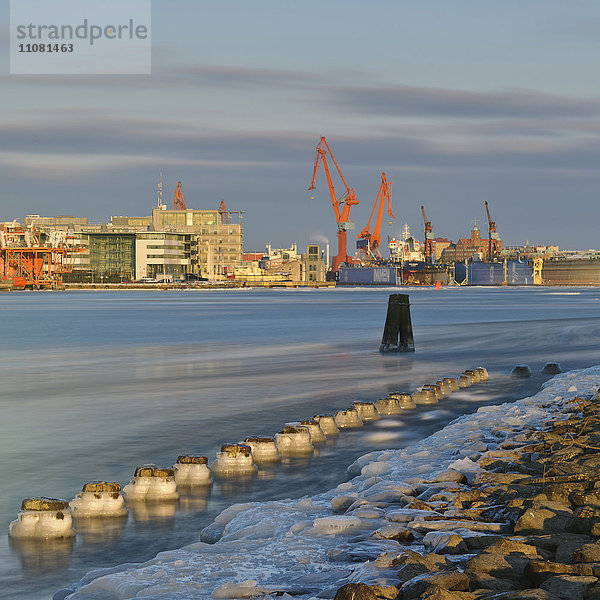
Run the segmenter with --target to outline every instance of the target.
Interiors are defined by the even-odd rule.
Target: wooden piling
[[[390,294],[388,302],[388,308],[382,341],[379,350],[382,352],[414,352],[415,349],[410,312],[409,297],[407,294]]]

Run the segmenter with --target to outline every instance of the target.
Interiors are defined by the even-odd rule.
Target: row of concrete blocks
[[[481,367],[463,372],[458,378],[448,377],[421,388],[413,393],[395,392],[376,402],[354,402],[353,407],[330,415],[316,415],[311,419],[286,424],[274,437],[264,436],[247,436],[243,442],[223,445],[210,469],[206,456],[186,455],[179,456],[174,467],[158,467],[154,465],[144,465],[137,467],[129,483],[123,489],[118,482],[95,481],[84,484],[82,490],[71,502],[55,498],[30,498],[23,500],[17,519],[9,525],[9,535],[14,538],[45,539],[70,537],[74,535],[73,518],[118,518],[127,515],[126,503],[175,501],[180,497],[178,490],[212,485],[211,474],[218,478],[247,477],[256,474],[259,465],[279,462],[282,457],[309,456],[313,454],[316,446],[339,434],[340,430],[362,427],[365,423],[415,408],[417,404],[434,404],[447,394],[488,379],[487,369]]]

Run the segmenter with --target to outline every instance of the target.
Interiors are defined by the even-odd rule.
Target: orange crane
[[[497,259],[499,254],[499,250],[498,246],[499,236],[497,232],[496,227],[495,221],[492,221],[489,210],[487,201],[485,201],[485,205],[487,214],[488,224],[488,235],[489,239],[488,250],[488,259],[490,260]]]
[[[181,181],[178,181],[176,189],[172,191],[172,204],[173,210],[188,210],[182,193],[181,185],[182,185]]]
[[[424,206],[421,206],[423,216],[424,224],[424,233],[425,237],[424,246],[424,259],[426,263],[431,264],[433,261],[433,235],[431,221],[426,220],[426,215],[424,210]]]
[[[337,272],[342,263],[352,264],[353,260],[347,253],[347,230],[354,229],[354,224],[349,219],[352,207],[360,203],[356,198],[354,189],[348,186],[343,176],[327,142],[325,137],[321,137],[319,142],[316,147],[312,182],[309,190],[315,189],[315,182],[321,162],[323,163],[327,179],[332,204],[337,224],[337,231],[338,251],[332,260],[332,271]],[[336,194],[329,167],[326,156],[328,154],[336,169],[346,189],[344,193],[338,198]]]
[[[218,211],[220,213],[221,217],[221,223],[224,224],[228,224],[229,222],[228,212],[227,209],[226,204],[224,200],[223,199],[220,203]]]
[[[381,173],[381,182],[369,220],[365,228],[357,235],[357,247],[358,251],[356,258],[364,258],[368,256],[375,258],[375,252],[381,259],[382,257],[379,247],[381,239],[380,234],[384,203],[387,203],[387,210],[388,214],[391,218],[395,218],[392,212],[391,206],[392,200],[392,182],[388,180],[384,172]],[[370,225],[377,206],[378,208],[377,216],[373,232],[370,229]]]

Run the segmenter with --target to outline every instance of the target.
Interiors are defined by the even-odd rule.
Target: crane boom
[[[376,252],[381,259],[382,256],[379,247],[381,239],[380,234],[381,224],[384,204],[387,203],[387,208],[388,214],[391,218],[395,218],[392,212],[391,206],[392,200],[392,182],[387,178],[385,173],[382,172],[381,183],[367,224],[363,230],[358,234],[357,246],[358,250],[357,257],[360,255],[365,256],[369,254],[373,256]],[[370,226],[376,207],[378,210],[375,225],[373,231],[371,232]]]
[[[321,137],[315,149],[315,156],[311,186],[307,189],[312,190],[316,188],[315,184],[317,176],[321,163],[323,164],[327,180],[330,197],[337,223],[338,253],[332,260],[332,270],[338,272],[340,264],[345,263],[352,264],[352,259],[347,253],[347,230],[353,228],[353,224],[349,220],[352,207],[360,203],[356,198],[354,189],[349,187],[345,180],[328,144],[325,137]],[[345,188],[345,190],[339,198],[336,193],[327,159],[327,155],[329,155]]]
[[[496,227],[495,221],[492,221],[487,201],[485,201],[485,204],[488,222],[488,260],[497,259],[499,254],[499,249],[498,244],[499,238]]]
[[[221,217],[221,223],[224,224],[228,224],[229,222],[228,212],[227,209],[226,204],[224,200],[223,199],[220,203],[218,211],[220,213]]]
[[[187,210],[186,204],[183,196],[181,187],[182,183],[181,181],[178,181],[177,186],[172,192],[172,204],[173,210]]]
[[[432,263],[433,255],[433,235],[431,221],[427,220],[423,204],[421,207],[424,223],[424,233],[425,237],[424,246],[424,259],[426,263]]]

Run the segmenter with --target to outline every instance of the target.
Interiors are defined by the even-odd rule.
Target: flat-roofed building
[[[192,271],[204,277],[211,279],[234,274],[235,268],[243,265],[243,234],[242,223],[227,223],[223,213],[217,210],[198,210],[194,209],[180,210],[167,209],[164,205],[153,209],[152,218],[153,230],[158,231],[185,233],[192,234],[197,240],[197,255],[192,266]],[[232,215],[241,213],[226,213]]]
[[[136,236],[135,249],[135,261],[136,265],[135,278],[139,280],[145,278],[167,281],[172,281],[183,278],[191,272],[193,249],[197,254],[197,244],[192,235],[188,234],[157,232],[138,232]]]

